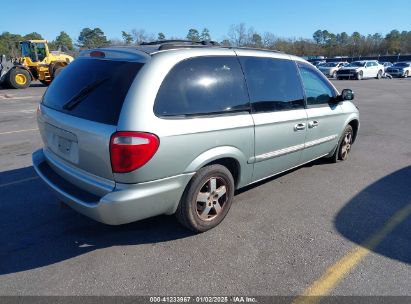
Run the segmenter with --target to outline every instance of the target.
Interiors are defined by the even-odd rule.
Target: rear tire
[[[226,216],[231,206],[234,195],[234,180],[229,170],[225,167],[221,165],[211,165],[200,169],[190,181],[185,190],[175,214],[179,222],[187,228],[195,232],[204,232],[213,228],[219,224]]]
[[[347,125],[338,143],[338,145],[334,153],[330,158],[331,162],[336,163],[340,161],[344,161],[347,160],[352,147],[354,135],[351,125]]]
[[[331,76],[333,80],[334,79],[337,79],[337,75],[336,71],[334,71]]]
[[[10,71],[8,75],[7,82],[10,87],[14,89],[24,89],[30,86],[31,78],[31,77],[30,73],[26,70],[22,68],[15,68]]]

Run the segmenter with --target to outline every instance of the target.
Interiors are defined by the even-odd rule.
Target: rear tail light
[[[139,132],[117,132],[112,135],[110,143],[110,152],[112,171],[115,173],[125,173],[133,171],[145,165],[155,154],[159,146],[159,138],[154,134]]]

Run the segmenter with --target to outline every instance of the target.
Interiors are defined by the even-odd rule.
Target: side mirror
[[[354,92],[350,89],[343,89],[341,95],[340,94],[340,99],[343,101],[347,100],[350,101],[354,99]]]

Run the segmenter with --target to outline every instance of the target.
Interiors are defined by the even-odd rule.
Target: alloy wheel
[[[342,160],[346,160],[351,149],[352,141],[352,133],[350,132],[348,132],[346,133],[341,146],[341,151],[340,155]]]
[[[225,182],[222,178],[218,177],[212,177],[204,183],[199,192],[196,199],[197,209],[197,214],[202,220],[206,221],[210,221],[216,218],[222,211],[228,199],[227,192],[227,186]]]

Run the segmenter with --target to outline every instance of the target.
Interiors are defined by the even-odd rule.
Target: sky
[[[190,28],[209,29],[213,40],[220,41],[226,37],[231,25],[242,23],[260,33],[271,32],[280,38],[312,38],[312,34],[319,29],[335,33],[346,32],[350,34],[355,31],[365,34],[380,33],[384,35],[394,29],[411,31],[411,0],[336,0],[332,1],[308,0],[248,0],[210,0],[206,1],[168,0],[143,1],[137,0],[119,0],[115,1],[101,0],[84,0],[56,1],[45,0],[38,2],[19,0],[17,9],[15,1],[5,1],[1,5],[1,11],[10,13],[1,14],[0,23],[0,33],[6,31],[13,33],[26,34],[34,31],[42,34],[45,39],[53,40],[63,29],[76,41],[82,28],[89,27],[101,27],[108,39],[121,38],[121,31],[130,31],[134,29],[144,29],[149,33],[163,32],[168,37],[185,37]],[[28,9],[24,13],[20,8]]]

